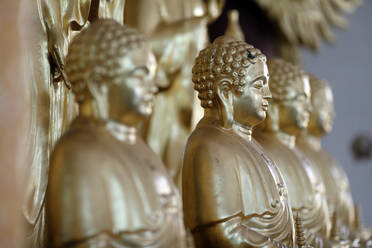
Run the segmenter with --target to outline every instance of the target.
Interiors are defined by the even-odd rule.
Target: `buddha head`
[[[92,116],[99,119],[110,120],[129,125],[135,125],[152,112],[152,102],[154,93],[157,89],[154,83],[154,76],[156,68],[156,61],[149,44],[142,35],[135,30],[121,25],[113,20],[103,19],[95,22],[76,36],[70,45],[66,59],[66,74],[71,84],[80,108],[80,114],[84,114]]]
[[[280,131],[292,135],[299,135],[308,126],[311,107],[310,100],[310,87],[308,75],[298,67],[281,59],[274,59],[268,59],[268,65],[270,76],[270,83],[272,95],[272,100],[269,111],[266,127],[274,131]]]
[[[192,71],[193,75],[194,88],[198,91],[198,96],[205,111],[205,116],[209,113],[213,113],[214,117],[222,121],[224,126],[230,126],[235,122],[247,126],[252,127],[263,121],[266,117],[266,113],[268,106],[268,100],[272,97],[268,85],[268,69],[266,63],[266,58],[261,51],[242,41],[237,41],[227,37],[219,37],[210,45],[199,53]]]
[[[318,136],[322,136],[332,131],[333,124],[333,120],[335,115],[332,90],[327,82],[311,75],[310,77],[311,97],[312,110],[310,116],[310,120],[308,129],[308,133],[312,135]]]

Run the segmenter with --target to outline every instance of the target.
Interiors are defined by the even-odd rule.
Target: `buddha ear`
[[[223,121],[225,127],[230,128],[233,122],[233,100],[232,83],[231,79],[227,78],[221,78],[216,82],[214,86],[215,88],[214,90],[216,93],[217,102],[219,111]]]
[[[107,119],[109,110],[108,109],[108,92],[107,85],[103,83],[98,83],[93,80],[88,80],[87,82],[87,86],[89,94],[92,96],[93,100],[93,110],[96,117],[99,117],[103,119]]]

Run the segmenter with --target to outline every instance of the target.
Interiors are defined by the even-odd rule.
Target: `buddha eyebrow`
[[[257,81],[262,80],[262,81],[267,83],[267,81],[265,77],[266,76],[260,76],[256,77],[256,78],[252,80],[252,84],[253,83]]]

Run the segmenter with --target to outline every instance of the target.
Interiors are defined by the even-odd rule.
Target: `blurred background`
[[[370,139],[368,136],[372,134],[372,20],[372,1],[366,0],[354,13],[348,16],[349,26],[347,30],[333,30],[335,35],[335,43],[330,45],[323,43],[319,50],[318,55],[302,48],[302,63],[304,68],[314,74],[327,80],[333,88],[335,103],[336,116],[333,132],[325,138],[324,143],[325,148],[340,162],[347,173],[351,186],[354,201],[360,204],[363,216],[364,224],[370,227],[372,226],[372,160],[368,157],[368,143]],[[356,140],[361,144],[359,150],[367,149],[365,153],[366,157],[359,159],[355,158],[352,151],[352,144],[360,134],[364,138]]]

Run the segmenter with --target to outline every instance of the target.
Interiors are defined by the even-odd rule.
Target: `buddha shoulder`
[[[59,140],[51,156],[51,169],[53,170],[58,169],[53,167],[59,167],[59,169],[68,170],[68,173],[72,173],[83,168],[87,168],[94,169],[91,167],[98,167],[93,170],[99,169],[103,164],[109,161],[113,161],[112,155],[110,150],[105,143],[99,136],[104,136],[99,132],[96,133],[91,130],[82,130],[70,130]]]
[[[192,134],[189,139],[187,143],[185,155],[185,162],[192,158],[194,162],[202,163],[204,161],[211,165],[223,164],[225,160],[229,160],[234,154],[233,151],[236,144],[231,136],[223,131],[217,128],[211,127],[198,127]]]

